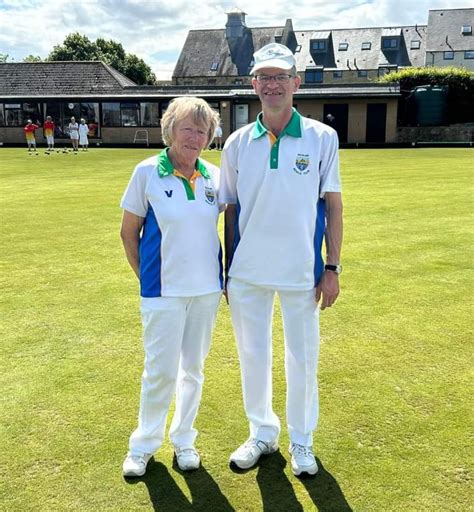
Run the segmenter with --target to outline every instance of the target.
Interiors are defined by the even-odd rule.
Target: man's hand
[[[321,304],[321,310],[323,310],[327,307],[331,307],[335,302],[339,294],[339,277],[337,273],[330,271],[325,271],[322,276],[320,281],[316,289],[316,294],[315,298],[317,303],[322,299]]]

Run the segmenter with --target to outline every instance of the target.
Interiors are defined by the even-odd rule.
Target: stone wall
[[[423,142],[474,142],[474,123],[470,123],[468,124],[459,124],[447,126],[419,127],[397,127],[397,137],[396,142],[400,143]]]

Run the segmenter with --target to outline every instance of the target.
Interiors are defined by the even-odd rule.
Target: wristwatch
[[[328,271],[335,272],[336,274],[340,274],[342,271],[342,265],[339,264],[335,265],[326,264],[325,266],[325,270]]]

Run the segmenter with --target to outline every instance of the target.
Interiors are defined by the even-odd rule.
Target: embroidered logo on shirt
[[[308,167],[310,162],[308,154],[297,154],[297,156],[295,162],[295,166],[293,169],[293,171],[300,175],[304,175],[308,173],[310,169]]]
[[[171,198],[173,193],[173,190],[165,190],[165,193],[168,198]]]
[[[207,203],[212,205],[215,204],[216,201],[215,192],[212,188],[206,186],[205,189],[205,195],[206,201]]]

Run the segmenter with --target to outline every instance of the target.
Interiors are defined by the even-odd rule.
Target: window
[[[122,126],[127,127],[135,127],[140,125],[139,108],[139,103],[121,103],[121,110]]]
[[[474,51],[465,51],[464,54],[464,59],[468,60],[473,59],[474,59]]]
[[[421,41],[417,40],[412,40],[411,42],[410,49],[420,49],[421,45]]]
[[[386,50],[393,50],[398,48],[398,38],[396,37],[387,37],[382,39],[382,48]]]
[[[42,117],[39,103],[13,103],[4,105],[5,111],[4,120],[5,126],[24,126],[29,118],[35,123],[38,121],[42,123]]]
[[[235,79],[234,82],[235,85],[242,85],[243,83],[243,79]]]
[[[327,45],[325,40],[313,40],[315,41],[311,41],[311,51],[318,52],[326,52],[327,46]]]
[[[323,73],[322,69],[313,69],[309,70],[305,70],[305,83],[322,83],[323,81]]]
[[[158,102],[140,102],[140,110],[141,126],[159,126],[159,106]]]
[[[452,51],[447,51],[443,52],[443,59],[446,60],[453,60],[454,58],[454,52]]]
[[[464,35],[472,35],[472,26],[470,25],[463,25],[461,30],[461,34]]]
[[[343,75],[343,71],[342,70],[338,70],[333,72],[333,78],[342,78]]]
[[[378,76],[383,76],[390,73],[392,71],[396,71],[396,66],[395,68],[385,67],[379,67],[378,72]]]
[[[363,42],[361,46],[361,50],[370,50],[371,48],[371,42]]]
[[[210,70],[212,71],[216,71],[218,68],[218,62],[213,62],[211,65],[211,66]]]
[[[102,104],[103,118],[103,126],[110,127],[116,127],[121,126],[120,109],[120,103],[116,102],[107,102]]]
[[[358,70],[358,77],[361,78],[366,78],[367,76],[367,70]]]
[[[295,49],[295,53],[297,53],[301,51],[301,47],[303,47],[299,44],[298,44]]]
[[[343,43],[339,43],[339,45],[338,50],[341,51],[347,51],[348,49],[349,44],[346,42],[341,42]]]

